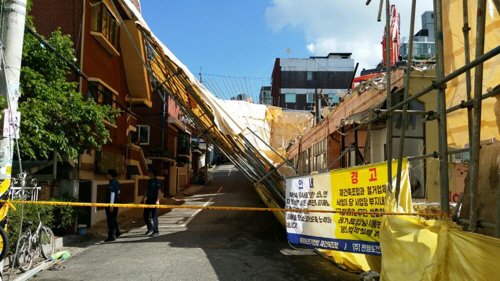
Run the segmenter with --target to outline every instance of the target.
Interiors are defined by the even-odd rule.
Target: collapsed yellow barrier
[[[451,221],[425,220],[421,218],[397,216],[386,216],[383,220],[380,241],[382,252],[382,261],[381,280],[388,281],[397,280],[414,281],[479,280],[498,280],[500,275],[500,267],[498,263],[500,259],[500,239],[490,237],[463,231]]]

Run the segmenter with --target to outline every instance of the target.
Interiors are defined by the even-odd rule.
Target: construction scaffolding
[[[479,157],[483,100],[497,96],[500,92],[498,73],[494,74],[493,65],[499,65],[500,40],[488,41],[489,47],[485,53],[486,21],[490,22],[490,33],[493,19],[498,17],[499,0],[494,0],[496,11],[487,10],[486,0],[462,0],[464,47],[464,61],[457,64],[456,57],[445,57],[449,52],[444,50],[444,40],[451,40],[450,19],[453,15],[451,11],[457,4],[448,0],[434,0],[434,18],[436,51],[435,62],[436,79],[429,85],[410,96],[409,92],[413,62],[409,55],[405,75],[392,69],[390,59],[390,27],[391,7],[390,0],[385,0],[386,18],[386,48],[387,66],[385,78],[375,78],[380,80],[376,87],[379,93],[381,85],[385,84],[385,97],[378,93],[376,97],[387,105],[385,109],[376,108],[373,114],[360,114],[360,120],[341,120],[350,123],[351,129],[355,134],[355,143],[346,146],[344,126],[340,126],[340,143],[342,148],[340,156],[326,166],[328,170],[339,162],[344,162],[347,153],[355,149],[354,164],[358,165],[370,163],[366,152],[362,157],[358,144],[358,131],[366,130],[366,143],[368,143],[374,126],[386,125],[386,159],[394,159],[398,161],[395,186],[388,182],[389,191],[395,191],[396,199],[401,191],[401,178],[405,141],[405,126],[401,126],[400,139],[397,156],[393,157],[393,114],[402,114],[402,124],[406,124],[409,115],[423,117],[421,122],[437,121],[438,150],[431,153],[409,157],[409,161],[437,158],[439,165],[439,185],[440,207],[445,217],[450,217],[448,156],[457,153],[470,152],[470,218],[460,222],[469,224],[469,231],[475,231],[478,225],[477,204]],[[302,175],[296,161],[289,161],[284,153],[271,146],[268,118],[262,107],[238,101],[231,103],[217,99],[194,76],[153,34],[141,16],[129,2],[122,0],[134,13],[136,26],[146,44],[147,60],[143,62],[157,93],[163,98],[163,93],[168,94],[180,107],[185,116],[202,133],[198,136],[207,139],[251,181],[268,206],[285,207],[285,176]],[[450,150],[450,133],[448,118],[462,109],[466,110],[468,147],[457,136],[451,143],[458,149]],[[410,110],[409,104],[434,91],[436,92],[437,107],[435,111]],[[477,14],[475,38],[475,58],[470,59],[468,14]],[[466,100],[449,102],[450,91],[463,92],[456,81],[463,77],[466,85]],[[413,49],[416,0],[412,0],[410,24],[410,55]],[[258,117],[252,119],[242,113],[234,114],[229,107],[237,107],[243,112],[257,112]],[[494,224],[480,223],[484,227],[495,227],[498,238],[500,231],[500,214]],[[489,63],[488,70],[489,76],[486,90],[483,84],[483,70],[485,63]],[[402,99],[394,102],[393,96],[399,89],[404,89]],[[378,19],[380,21],[385,1],[380,0]],[[387,161],[388,179],[392,178],[391,161]],[[348,95],[364,90],[362,86],[351,89]],[[129,37],[133,41],[124,20],[119,18]],[[279,220],[284,224],[284,213],[275,213]],[[476,8],[469,7],[468,1],[478,2]],[[443,20],[447,18],[446,33],[443,27]],[[498,139],[498,131],[489,134]],[[335,110],[329,115],[336,116]],[[454,133],[460,129],[453,127]],[[474,82],[471,78],[474,69]],[[370,148],[365,144],[365,151]],[[350,96],[343,102],[355,96]]]
[[[439,151],[409,158],[414,160],[438,157],[439,162],[440,198],[441,210],[445,213],[449,214],[448,154],[470,151],[471,201],[470,230],[475,230],[477,223],[475,196],[477,188],[482,100],[495,96],[500,93],[500,89],[492,89],[483,95],[483,64],[500,53],[500,46],[496,46],[484,53],[485,24],[488,13],[478,13],[476,32],[476,53],[474,61],[469,59],[468,6],[467,0],[463,0],[465,59],[463,66],[445,75],[445,67],[443,41],[443,14],[442,5],[451,6],[446,0],[434,0],[436,59],[436,79],[432,84],[415,94],[409,96],[410,74],[413,66],[411,56],[409,56],[403,85],[404,89],[403,99],[396,104],[393,103],[394,83],[391,78],[390,45],[390,34],[391,6],[390,1],[386,0],[386,46],[387,68],[385,77],[386,101],[387,109],[378,111],[361,125],[355,126],[356,136],[359,129],[366,129],[369,140],[372,123],[385,120],[387,131],[387,147],[391,148],[393,135],[392,115],[397,112],[402,114],[402,123],[405,124],[409,114],[424,116],[423,122],[438,121]],[[283,173],[277,171],[286,167],[300,175],[299,169],[289,161],[282,151],[278,152],[270,144],[268,137],[257,131],[260,125],[243,117],[236,116],[227,110],[229,106],[246,107],[247,103],[239,102],[230,105],[212,95],[166,47],[156,38],[138,12],[127,1],[123,1],[134,13],[136,25],[146,43],[147,61],[142,61],[157,92],[163,100],[162,93],[166,93],[178,104],[185,115],[201,133],[200,137],[205,138],[213,144],[251,181],[257,185],[274,205],[283,207],[285,202],[285,187]],[[449,151],[448,139],[447,116],[463,108],[467,109],[468,123],[469,147]],[[446,84],[465,73],[467,83],[467,100],[447,108],[446,93]],[[435,112],[408,111],[408,104],[433,91],[436,91],[437,108]],[[395,189],[397,195],[400,191],[401,166],[405,142],[405,132],[403,125],[397,157],[393,157],[391,149],[386,149],[386,159],[398,159],[396,186],[389,182],[389,190]],[[410,55],[413,47],[416,0],[413,0],[410,23]],[[339,161],[344,161],[344,155],[353,148],[357,150],[357,141],[353,147],[348,146],[336,160],[327,167],[331,167]],[[474,98],[471,97],[471,69],[475,69]],[[478,0],[477,11],[486,11],[486,0]],[[358,155],[354,158],[357,165],[367,161]],[[380,22],[384,3],[381,0],[378,17]],[[120,19],[130,38],[133,42],[124,20]],[[388,175],[392,174],[392,166],[388,164]],[[350,93],[360,90],[354,87]],[[248,110],[261,110],[256,108]]]

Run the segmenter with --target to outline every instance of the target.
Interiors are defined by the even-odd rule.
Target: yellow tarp
[[[462,1],[454,0],[442,0],[443,16],[444,53],[445,75],[461,67],[465,64],[464,38],[462,29],[463,25],[463,7]],[[467,110],[463,109],[449,114],[447,122],[448,130],[448,144],[453,147],[461,148],[469,143],[468,136],[468,131]],[[500,116],[500,102],[495,98],[483,100],[482,107],[481,140],[486,140],[494,138],[500,140],[499,132],[497,123]],[[500,45],[500,17],[492,1],[487,1],[486,18],[485,52],[489,51],[494,48]],[[446,96],[447,108],[456,105],[467,99],[466,92],[466,79],[464,74],[452,80],[447,85]],[[493,88],[500,84],[500,56],[496,56],[484,63],[483,84],[483,95],[488,88]],[[470,57],[472,61],[475,57],[477,9],[477,0],[468,0],[468,18],[471,29],[469,33],[470,44]],[[471,70],[472,90],[471,95],[474,96],[474,70]]]
[[[414,217],[390,216],[383,219],[380,241],[382,253],[382,263],[381,280],[388,281],[412,280],[419,281],[476,280],[498,280],[500,275],[500,267],[498,263],[500,259],[500,240],[482,235],[463,231],[451,222],[446,221],[426,220]]]

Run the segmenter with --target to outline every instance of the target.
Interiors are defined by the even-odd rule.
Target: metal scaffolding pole
[[[470,200],[470,221],[469,230],[475,232],[477,225],[476,199],[479,175],[480,142],[481,119],[482,99],[481,101],[483,81],[483,65],[481,62],[475,69],[474,94],[474,114],[472,134],[472,139],[470,142],[471,154],[470,165],[470,189],[471,193]],[[484,52],[485,35],[486,7],[486,0],[478,0],[477,13],[476,40],[476,58],[482,56]]]
[[[464,73],[468,70],[473,68],[482,63],[500,54],[500,46],[497,46],[484,54],[483,56],[477,57],[472,61],[470,63],[463,66],[451,73],[435,81],[429,86],[417,93],[413,95],[393,106],[387,109],[382,113],[378,116],[374,117],[365,123],[371,123],[378,120],[382,117],[386,117],[391,113],[400,108],[404,105],[409,103],[434,90],[441,87],[446,83]]]
[[[439,152],[437,152],[435,151],[434,153],[417,156],[410,156],[407,158],[409,162],[410,161],[420,160],[428,158],[437,158],[440,156]],[[448,150],[448,155],[457,154],[470,151],[470,149],[468,148],[463,148],[461,149],[457,149],[449,151]]]
[[[406,129],[408,104],[403,106],[402,120],[402,124],[400,132],[400,140],[398,154],[398,160],[396,180],[396,199],[397,205],[399,202],[399,197],[401,185],[401,178],[404,148]],[[410,79],[412,67],[412,57],[413,51],[414,31],[415,15],[416,5],[416,0],[412,0],[411,14],[410,25],[409,48],[408,54],[407,67],[405,79],[404,99],[407,99],[410,85]]]
[[[440,203],[442,212],[447,213],[449,212],[449,196],[448,159],[447,129],[446,118],[446,114],[445,85],[441,85],[436,91],[437,95],[437,111],[441,115],[438,124],[439,157],[440,169]],[[441,0],[434,0],[434,9],[435,15],[434,19],[435,23],[435,34],[436,56],[436,78],[438,81],[444,78],[444,57],[442,24],[442,9]]]
[[[446,110],[447,115],[448,114],[457,110],[464,108],[473,106],[474,102],[474,100],[471,100],[467,101],[463,101],[459,104],[451,107]],[[481,96],[481,100],[482,100],[493,97],[500,94],[500,88],[498,88]],[[435,114],[433,114],[424,119],[422,119],[422,122],[431,121],[429,120],[439,119],[439,115]]]
[[[464,46],[465,64],[470,63],[470,53],[469,38],[469,34],[470,28],[468,24],[468,0],[463,0],[463,18],[464,24],[462,29],[464,36]],[[472,108],[467,106],[468,127],[468,131],[469,141],[470,144],[472,137],[472,131],[473,123]],[[468,69],[465,74],[466,76],[466,93],[467,101],[471,101],[471,73]]]
[[[387,108],[393,107],[392,106],[391,77],[391,61],[390,57],[391,43],[391,36],[390,21],[391,17],[390,6],[390,0],[386,0],[386,64],[386,84],[387,98],[386,96]],[[392,192],[392,163],[393,129],[392,114],[389,113],[388,117],[386,121],[386,128],[387,132],[386,143],[387,169],[388,177],[387,189]]]
[[[496,211],[495,230],[495,236],[496,238],[500,238],[500,166],[497,174],[498,178],[497,188],[497,202]],[[500,161],[499,161],[500,159],[497,159],[497,163],[499,163]]]

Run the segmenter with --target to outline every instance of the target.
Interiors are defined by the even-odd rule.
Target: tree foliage
[[[114,123],[118,112],[107,106],[98,105],[93,100],[84,98],[82,94],[76,91],[78,83],[68,82],[67,78],[71,71],[70,67],[29,33],[25,33],[23,50],[21,76],[20,82],[22,95],[19,101],[19,110],[21,114],[21,135],[19,141],[22,154],[32,159],[49,159],[55,149],[64,158],[68,157],[74,159],[81,153],[92,148],[98,149],[110,139],[109,132],[102,121],[106,120]],[[75,52],[72,41],[69,35],[63,35],[60,30],[55,30],[47,40],[58,52],[71,61],[76,62]],[[32,20],[29,16],[26,23],[33,28]]]

